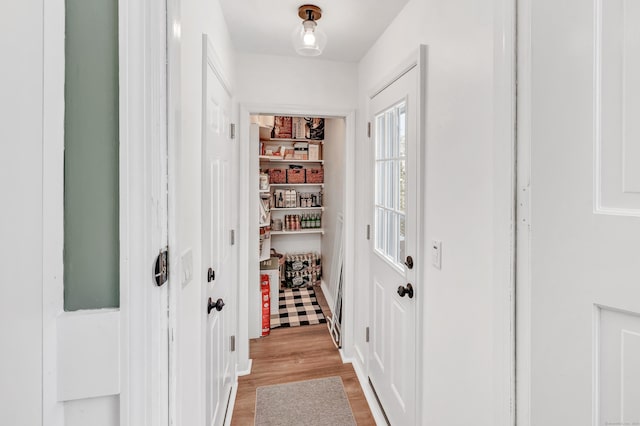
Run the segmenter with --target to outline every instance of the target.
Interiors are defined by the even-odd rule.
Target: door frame
[[[167,30],[166,38],[167,42],[167,120],[168,186],[168,243],[172,253],[169,257],[169,289],[168,324],[170,337],[169,342],[169,398],[168,405],[170,425],[178,425],[181,418],[181,406],[178,402],[178,395],[180,383],[179,358],[181,337],[178,331],[178,320],[180,311],[182,288],[183,284],[182,279],[181,260],[182,250],[178,233],[178,208],[179,174],[181,158],[182,121],[181,46],[181,8],[182,0],[166,0],[167,12],[166,20]]]
[[[245,375],[251,372],[252,361],[249,355],[249,304],[251,276],[259,276],[258,239],[258,222],[252,219],[252,212],[257,211],[258,187],[252,183],[258,182],[258,152],[251,149],[250,136],[251,114],[298,115],[341,118],[345,119],[345,162],[344,211],[344,243],[343,344],[340,353],[344,362],[351,362],[353,355],[353,317],[355,300],[353,286],[355,279],[355,175],[355,110],[316,106],[244,103],[239,106],[239,136],[240,140],[239,163],[240,172],[239,223],[249,224],[238,231],[239,284],[238,303],[238,375]],[[255,307],[259,306],[259,295],[256,290]]]
[[[118,0],[119,52],[120,155],[119,162],[120,184],[120,308],[64,312],[63,279],[64,152],[65,0],[52,0],[44,3],[43,144],[43,251],[42,255],[43,315],[43,424],[47,426],[64,426],[64,398],[59,389],[66,377],[58,362],[62,342],[78,340],[77,330],[96,335],[97,342],[105,335],[116,337],[108,341],[106,358],[113,359],[99,378],[101,383],[93,396],[119,395],[119,423],[123,425],[151,425],[150,412],[168,412],[168,400],[153,398],[151,376],[168,382],[168,367],[157,354],[168,353],[166,347],[152,337],[167,331],[166,308],[158,305],[158,292],[152,281],[150,259],[157,251],[148,238],[148,212],[153,211],[156,193],[148,181],[159,182],[160,164],[168,159],[151,155],[158,152],[166,141],[166,105],[165,68],[156,64],[165,62],[166,6],[164,2],[129,2]],[[78,355],[81,365],[94,365],[95,361]],[[71,322],[78,327],[67,327]],[[96,328],[104,333],[95,333]]]
[[[532,283],[531,268],[531,195],[531,146],[532,54],[531,41],[532,0],[516,0],[518,12],[517,23],[518,30],[517,45],[517,129],[517,192],[516,204],[517,208],[516,267],[516,331],[517,338],[516,359],[516,422],[519,426],[531,426],[531,306],[532,298],[531,287]]]
[[[494,190],[493,205],[493,260],[492,270],[494,281],[493,300],[494,304],[493,321],[494,348],[493,371],[494,382],[493,387],[494,397],[493,418],[495,426],[513,426],[517,424],[516,414],[518,410],[516,388],[516,345],[520,338],[516,330],[516,282],[516,257],[521,255],[516,238],[518,222],[516,205],[518,193],[516,164],[519,164],[519,152],[517,126],[519,126],[518,93],[522,83],[517,77],[517,50],[521,49],[519,22],[521,11],[518,5],[518,0],[499,0],[494,3],[493,52],[494,73],[493,78],[494,119],[493,124],[494,139],[493,150],[493,186]]]

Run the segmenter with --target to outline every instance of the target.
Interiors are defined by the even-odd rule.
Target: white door
[[[373,194],[373,227],[370,256],[371,274],[371,299],[369,377],[388,419],[392,425],[411,425],[415,424],[416,378],[416,302],[420,284],[416,282],[417,214],[417,128],[418,69],[415,67],[370,100],[369,108],[372,131],[374,181],[372,186]],[[414,264],[411,269],[404,264],[408,256],[413,256]]]
[[[521,0],[521,42],[519,56],[519,182],[520,204],[525,208],[520,212],[518,239],[518,400],[519,425],[640,425],[640,2],[633,0],[565,0]]]
[[[238,177],[233,177],[234,167],[234,143],[230,138],[231,98],[226,85],[218,78],[213,51],[205,35],[203,39],[203,89],[202,191],[202,265],[204,274],[203,299],[204,334],[203,339],[205,343],[204,358],[206,409],[206,426],[219,425],[223,423],[232,386],[235,378],[232,335],[235,325],[235,290],[237,281],[235,263],[235,253],[231,236],[234,208],[234,191]]]

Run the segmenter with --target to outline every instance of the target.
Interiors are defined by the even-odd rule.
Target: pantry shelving
[[[313,234],[324,234],[324,229],[320,228],[315,228],[311,229],[304,229],[293,231],[271,231],[271,235],[273,236],[286,235],[292,235]]]
[[[277,184],[276,183],[269,185],[272,187],[317,187],[324,188],[324,184],[322,183],[307,183],[301,184],[283,183]]]
[[[320,211],[324,211],[324,207],[319,206],[317,207],[299,207],[285,208],[287,207],[279,208],[272,208],[271,211]]]
[[[259,158],[261,162],[280,163],[298,163],[305,164],[303,163],[320,164],[324,164],[324,160],[312,160],[290,159],[283,159],[279,157],[265,156],[260,156]]]

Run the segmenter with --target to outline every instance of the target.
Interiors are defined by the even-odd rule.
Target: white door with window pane
[[[374,179],[372,183],[373,197],[373,237],[371,241],[371,297],[369,378],[391,425],[415,425],[416,379],[416,294],[419,289],[415,280],[417,265],[410,269],[405,263],[407,256],[416,257],[417,239],[417,115],[417,87],[418,70],[416,66],[370,100],[369,108],[371,112]]]

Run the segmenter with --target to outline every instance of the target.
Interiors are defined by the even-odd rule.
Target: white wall
[[[357,96],[357,68],[355,63],[347,63],[300,57],[288,57],[268,55],[246,54],[238,53],[236,65],[237,77],[237,91],[236,96],[239,103],[316,107],[340,109],[355,109]],[[261,111],[267,113],[273,111]]]
[[[204,424],[202,379],[205,373],[200,371],[201,359],[201,315],[204,303],[201,299],[201,287],[204,282],[204,272],[201,263],[201,237],[200,233],[201,193],[201,161],[202,53],[202,34],[206,33],[210,37],[220,61],[223,65],[226,78],[234,85],[234,54],[224,17],[218,0],[181,0],[181,74],[182,136],[178,143],[177,186],[177,223],[178,254],[191,248],[193,261],[193,280],[183,287],[179,296],[178,335],[180,340],[178,358],[178,424],[187,425]]]
[[[427,281],[420,290],[426,300],[424,324],[420,324],[424,338],[424,398],[422,402],[423,424],[464,425],[492,425],[492,326],[493,297],[492,278],[492,124],[493,34],[492,7],[485,2],[470,0],[411,0],[361,61],[359,65],[359,130],[365,129],[368,93],[390,75],[395,68],[417,50],[419,43],[428,45],[427,74],[426,137],[428,162],[427,166],[426,209],[427,240],[440,239],[443,245],[442,271],[430,267],[428,253],[417,261],[427,268]],[[361,248],[356,250],[358,270],[368,271],[363,230],[357,229],[357,235]],[[356,325],[356,354],[364,354],[364,324]],[[358,138],[359,147],[366,152],[367,138],[360,132]],[[356,280],[362,287],[356,294],[367,295],[366,280]],[[358,167],[358,178],[366,179],[365,169]],[[355,318],[362,318],[362,305],[357,308]],[[361,197],[355,205],[363,205],[367,200]],[[362,187],[368,183],[360,180],[355,187]],[[363,305],[369,301],[359,297]]]
[[[2,272],[2,296],[0,300],[0,339],[2,346],[0,353],[0,416],[3,424],[20,425],[36,425],[42,422],[42,249],[42,166],[43,146],[42,142],[43,52],[43,1],[25,0],[3,10],[4,21],[0,43],[4,63],[0,84],[0,143],[3,151],[0,157],[0,193],[3,199],[0,214],[0,266]]]
[[[325,208],[322,227],[326,230],[322,238],[323,270],[323,280],[328,291],[327,297],[328,301],[335,301],[337,288],[331,286],[334,272],[331,267],[333,263],[336,227],[338,214],[344,215],[345,154],[345,119],[325,119],[325,139],[323,149],[325,187],[323,201]]]

